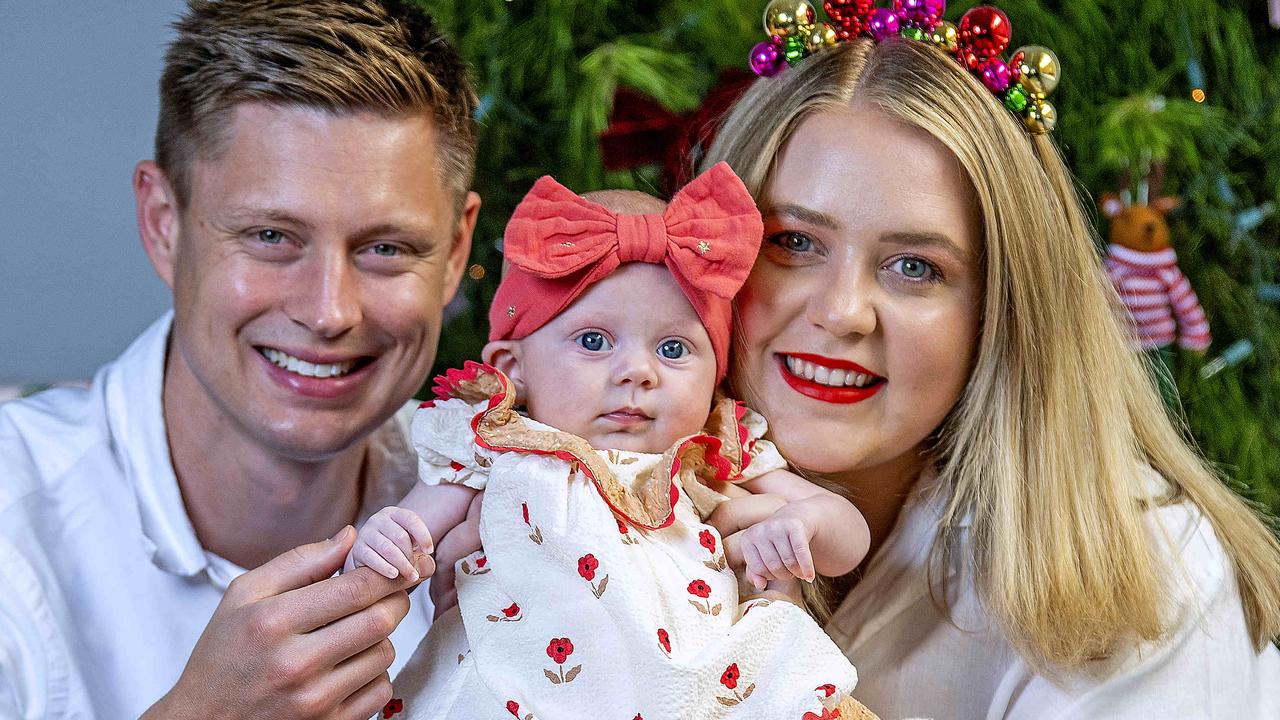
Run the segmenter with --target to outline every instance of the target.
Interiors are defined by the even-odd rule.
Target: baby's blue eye
[[[813,250],[813,240],[804,234],[793,232],[784,232],[773,236],[769,240],[789,251],[799,253],[809,252]]]
[[[608,342],[604,336],[598,332],[587,332],[578,337],[576,341],[580,346],[589,351],[594,352],[600,351],[608,347]]]
[[[268,228],[257,231],[257,238],[264,243],[273,245],[281,243],[284,239],[284,235],[277,230]]]
[[[666,359],[678,359],[683,357],[689,353],[688,349],[682,341],[678,340],[666,340],[659,347],[659,354]]]

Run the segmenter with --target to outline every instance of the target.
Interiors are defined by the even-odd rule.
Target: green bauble
[[[1004,104],[1010,111],[1021,114],[1026,107],[1029,99],[1028,95],[1023,87],[1019,84],[1014,84],[1009,87],[1004,96]]]
[[[920,28],[908,26],[909,27],[903,27],[900,32],[903,37],[918,41],[923,41],[926,36],[925,32]]]
[[[798,35],[789,35],[784,40],[784,55],[788,64],[793,65],[807,55],[807,49],[805,45],[804,38]]]

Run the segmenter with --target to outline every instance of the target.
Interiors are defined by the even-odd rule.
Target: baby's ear
[[[498,340],[487,343],[482,350],[481,357],[484,363],[490,365],[508,376],[515,386],[519,395],[523,396],[523,385],[521,367],[521,345],[519,340]]]

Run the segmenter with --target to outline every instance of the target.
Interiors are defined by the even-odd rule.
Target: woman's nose
[[[347,252],[320,252],[306,260],[305,269],[296,276],[297,280],[294,286],[285,290],[288,294],[285,304],[286,312],[293,321],[304,326],[315,335],[328,339],[338,337],[360,323],[362,319],[359,283]]]
[[[847,263],[846,267],[832,265],[832,271],[813,285],[806,309],[806,315],[809,321],[837,337],[852,335],[868,335],[875,331],[877,320],[874,298],[874,277],[865,277],[870,273]]]

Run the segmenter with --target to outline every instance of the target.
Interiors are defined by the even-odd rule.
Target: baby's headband
[[[893,0],[893,7],[875,7],[875,0],[826,0],[822,6],[833,22],[817,23],[814,7],[804,0],[771,0],[764,13],[764,26],[771,39],[757,44],[750,53],[750,66],[757,75],[770,77],[819,49],[864,36],[879,42],[898,36],[931,43],[947,51],[956,61],[976,76],[1010,111],[1019,116],[1028,131],[1035,134],[1052,132],[1057,122],[1056,108],[1046,99],[1058,85],[1062,69],[1056,55],[1047,47],[1031,45],[1018,48],[1007,62],[1001,56],[1011,40],[1012,30],[1007,14],[995,7],[986,5],[973,8],[963,15],[958,25],[942,20],[946,0]]]
[[[661,214],[618,214],[569,190],[547,175],[538,180],[516,209],[504,234],[504,256],[508,264],[490,310],[490,340],[520,339],[536,331],[567,308],[590,287],[630,261],[666,265],[709,334],[717,364],[717,380],[726,372],[732,316],[731,301],[751,271],[763,234],[762,220],[750,193],[726,163],[721,161],[679,191]]]

